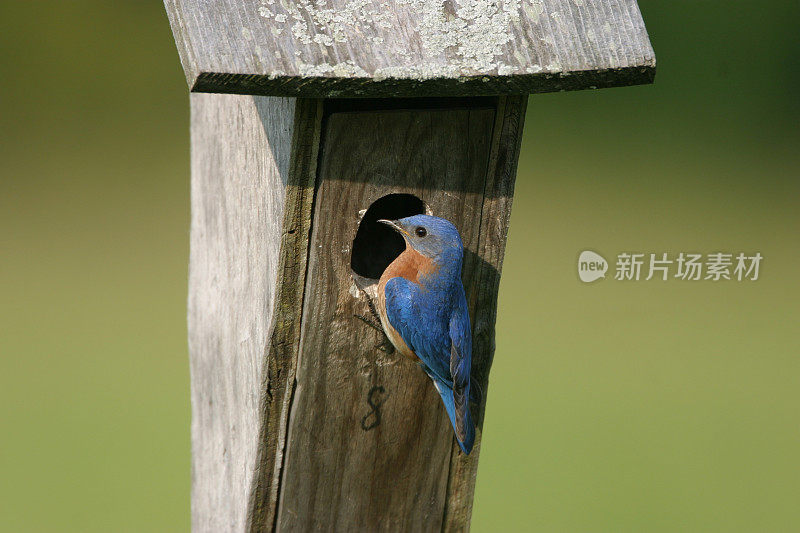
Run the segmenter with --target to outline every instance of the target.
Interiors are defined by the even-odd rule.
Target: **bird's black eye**
[[[417,227],[415,230],[416,235],[419,237],[425,237],[427,234],[427,230],[423,227]]]

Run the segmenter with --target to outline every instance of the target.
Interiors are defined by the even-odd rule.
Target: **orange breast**
[[[433,260],[421,254],[412,248],[408,247],[387,267],[380,279],[390,279],[394,277],[402,277],[418,284],[423,276],[427,276],[438,270],[438,267]]]

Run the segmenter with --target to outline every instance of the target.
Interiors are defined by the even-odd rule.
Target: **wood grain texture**
[[[263,360],[275,302],[285,196],[295,107],[292,99],[219,95],[192,95],[192,203],[188,314],[192,399],[192,523],[194,531],[243,531],[246,522],[249,493],[257,451]]]
[[[655,57],[636,0],[164,0],[187,79],[192,91],[312,97],[361,96],[445,96],[514,94],[650,83],[655,75]]]
[[[467,461],[458,451],[447,416],[428,377],[415,365],[398,354],[387,354],[377,348],[383,336],[354,316],[369,314],[366,295],[355,287],[350,270],[350,250],[359,222],[359,212],[385,194],[401,192],[417,195],[437,214],[453,221],[460,230],[466,249],[463,273],[476,339],[474,357],[477,378],[485,385],[493,349],[494,308],[514,180],[520,118],[525,114],[519,97],[512,106],[503,99],[487,108],[481,99],[472,108],[336,112],[327,117],[323,131],[303,313],[296,388],[292,402],[276,524],[279,530],[428,531],[468,527],[479,445]],[[380,423],[365,425],[366,420],[380,410]]]
[[[496,300],[526,97],[374,101],[331,100],[325,120],[322,100],[222,95],[192,95],[192,218],[189,315],[192,392],[192,437],[193,455],[192,522],[194,531],[355,530],[468,530],[480,443],[484,404],[472,407],[479,427],[475,448],[469,458],[460,453],[442,405],[428,378],[412,362],[377,349],[383,336],[354,315],[369,316],[366,294],[355,286],[350,269],[350,253],[361,211],[385,194],[401,192],[417,195],[435,213],[456,223],[466,247],[463,275],[473,323],[474,351],[473,375],[485,392],[493,352]]]
[[[274,527],[286,443],[288,415],[294,392],[300,337],[301,316],[303,305],[311,224],[311,213],[314,195],[322,113],[321,100],[298,99],[296,105],[294,134],[291,145],[291,156],[281,237],[280,263],[278,269],[274,325],[269,336],[261,398],[261,424],[258,439],[258,453],[248,509],[248,531],[272,531]]]

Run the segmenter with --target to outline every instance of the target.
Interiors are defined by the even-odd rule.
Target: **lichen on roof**
[[[390,6],[387,0],[348,0],[333,7],[331,0],[303,0],[291,1],[261,0],[258,9],[260,16],[284,25],[294,38],[301,53],[296,55],[297,67],[309,75],[321,75],[332,72],[347,76],[373,76],[380,79],[390,77],[425,79],[436,77],[454,77],[479,74],[495,70],[501,75],[510,74],[515,69],[497,60],[504,52],[503,46],[513,39],[512,24],[519,20],[523,0],[396,0]],[[421,64],[406,51],[386,48],[386,53],[392,53],[393,66],[376,69],[371,72],[351,59],[332,65],[326,62],[313,69],[313,58],[303,53],[305,47],[315,44],[331,50],[338,43],[365,46],[379,45],[389,39],[397,21],[393,20],[399,10],[416,15],[405,20],[415,20],[414,33],[425,55],[434,60]]]

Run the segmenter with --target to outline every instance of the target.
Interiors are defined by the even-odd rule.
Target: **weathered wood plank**
[[[636,0],[297,0],[164,0],[189,85],[193,91],[314,97],[353,96],[441,96],[515,94],[649,83],[655,75],[655,58]]]
[[[192,95],[192,203],[188,317],[192,396],[192,523],[194,531],[243,531],[247,517],[247,506],[257,451],[265,346],[275,303],[285,197],[295,113],[293,99],[208,95]]]
[[[286,439],[289,410],[294,392],[304,291],[306,283],[307,263],[322,113],[322,100],[298,99],[295,111],[295,119],[282,231],[274,313],[275,317],[264,362],[266,367],[264,371],[261,396],[261,423],[258,438],[258,453],[250,496],[248,515],[248,531],[270,531],[274,529]]]
[[[477,337],[474,356],[478,379],[485,383],[493,349],[494,304],[513,184],[516,149],[507,149],[503,143],[517,140],[518,130],[507,125],[525,111],[517,98],[513,113],[502,98],[498,120],[495,100],[473,100],[471,106],[453,109],[342,111],[331,114],[325,121],[304,303],[296,388],[291,408],[287,448],[282,471],[277,526],[284,530],[435,530],[468,524],[478,451],[466,464],[460,464],[447,417],[429,380],[414,364],[378,350],[382,336],[355,316],[369,316],[366,295],[355,286],[350,269],[350,252],[359,222],[359,212],[388,193],[411,193],[425,201],[435,214],[451,219],[460,229],[466,249],[463,277],[470,302]]]
[[[323,101],[257,97],[194,95],[192,99],[192,233],[189,312],[193,422],[193,530],[198,531],[270,531],[280,529],[467,529],[481,437],[469,459],[460,454],[440,402],[427,377],[412,364],[376,349],[382,336],[354,315],[369,316],[366,293],[357,289],[350,272],[350,253],[361,211],[386,194],[401,192],[417,195],[432,211],[457,223],[466,246],[463,277],[469,300],[475,340],[474,374],[485,392],[492,352],[496,298],[524,109],[525,97],[395,101],[330,100],[323,134]],[[480,428],[484,404],[473,407]],[[323,147],[317,172],[319,142]],[[369,292],[368,279],[359,281]]]

